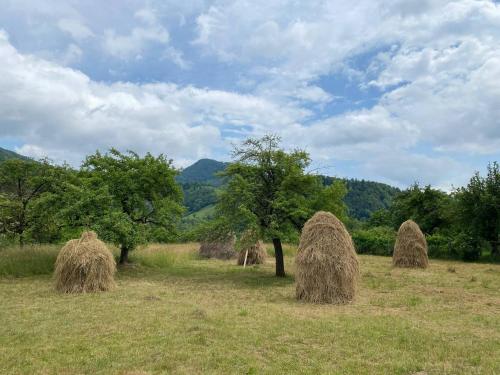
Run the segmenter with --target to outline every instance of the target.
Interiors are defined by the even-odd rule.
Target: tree
[[[57,179],[58,169],[50,164],[47,160],[36,161],[27,159],[10,159],[0,163],[0,232],[10,235],[16,235],[21,247],[25,244],[26,238],[26,231],[34,224],[36,217],[34,208],[38,199],[51,188]]]
[[[500,229],[500,172],[498,162],[488,164],[486,177],[481,177],[477,171],[467,186],[458,190],[456,194],[458,202],[458,208],[462,226],[478,238],[490,243],[492,255],[495,259],[500,257],[498,245]]]
[[[397,229],[401,223],[409,219],[413,219],[420,227],[424,233],[431,234],[439,229],[445,228],[449,228],[451,224],[451,212],[452,198],[447,194],[428,185],[422,188],[416,183],[396,196],[390,209],[393,220],[394,227]]]
[[[232,154],[234,161],[221,174],[229,179],[227,187],[222,191],[217,204],[219,215],[225,218],[237,232],[249,227],[254,227],[264,236],[271,238],[274,246],[276,261],[276,276],[285,277],[284,263],[281,238],[291,231],[299,231],[304,223],[316,210],[325,208],[340,216],[345,215],[346,209],[342,201],[346,188],[338,184],[324,188],[319,177],[305,172],[310,163],[309,155],[305,151],[299,150],[287,152],[279,147],[280,138],[273,135],[267,135],[259,139],[250,138],[243,142],[241,146],[235,146]]]
[[[181,189],[174,179],[177,172],[170,161],[162,155],[155,157],[148,153],[144,158],[130,151],[125,154],[113,149],[106,154],[96,153],[87,157],[82,166],[77,184],[66,190],[66,207],[63,214],[68,222],[96,230],[102,238],[120,245],[120,264],[128,263],[128,253],[138,245],[155,236],[171,236],[175,231],[175,225],[183,211]]]

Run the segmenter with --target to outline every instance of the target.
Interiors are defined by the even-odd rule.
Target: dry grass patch
[[[230,261],[197,259],[198,244],[188,244],[139,249],[130,254],[137,266],[118,271],[116,279],[118,288],[108,293],[66,295],[53,292],[50,275],[19,278],[0,278],[0,374],[124,374],[128,373],[222,374],[410,374],[423,371],[430,375],[453,374],[499,374],[500,367],[497,359],[500,355],[500,265],[436,261],[427,270],[392,268],[391,258],[361,255],[359,259],[362,274],[358,296],[352,304],[342,305],[303,304],[295,300],[293,256],[285,257],[288,279],[274,278],[274,265],[270,260],[258,267],[241,268]],[[159,255],[174,258],[166,267],[151,267]],[[455,267],[456,273],[446,272],[448,267]]]

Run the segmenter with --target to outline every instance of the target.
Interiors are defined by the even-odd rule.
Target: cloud
[[[16,27],[15,48],[4,38],[0,49],[4,63],[0,70],[0,129],[4,135],[23,140],[23,150],[31,154],[50,153],[60,159],[80,160],[85,153],[111,145],[143,151],[165,151],[184,163],[201,156],[226,157],[230,141],[271,132],[281,134],[287,147],[305,147],[316,161],[338,165],[330,173],[342,172],[405,186],[415,180],[446,186],[463,184],[473,171],[484,166],[485,160],[500,157],[500,86],[500,4],[486,0],[361,0],[354,4],[333,0],[290,1],[204,0],[189,2],[159,1],[123,1],[112,19],[87,11],[91,9],[105,9],[74,2],[51,13],[52,0],[41,0],[31,9],[28,1],[11,2],[1,21],[6,24],[13,8],[18,16],[29,11],[31,27]],[[78,62],[79,71],[63,67]],[[18,37],[26,29],[30,37]]]
[[[167,44],[171,38],[166,28],[161,25],[158,21],[155,14],[151,9],[145,8],[138,10],[135,14],[135,18],[139,20],[143,25],[133,28],[128,35],[117,35],[114,29],[107,29],[104,34],[103,48],[105,52],[115,57],[126,59],[133,57],[140,58],[143,51],[145,51],[149,43]]]
[[[81,21],[76,19],[67,18],[63,18],[58,21],[58,27],[63,31],[69,34],[76,40],[83,40],[95,36],[93,32]]]
[[[186,70],[190,69],[192,64],[184,58],[183,52],[178,50],[173,47],[169,46],[165,50],[162,56],[164,59],[172,62],[180,68],[184,70]]]
[[[107,84],[93,81],[83,73],[30,55],[21,54],[11,45],[5,32],[0,32],[0,59],[4,62],[0,67],[0,134],[5,137],[13,137],[25,141],[18,150],[30,156],[38,157],[46,155],[60,162],[65,160],[77,166],[85,154],[114,147],[121,149],[132,149],[138,152],[167,153],[169,157],[186,162],[209,156],[223,155],[227,152],[228,144],[223,142],[221,132],[223,125],[239,129],[248,124],[263,128],[269,124],[277,127],[285,126],[296,117],[293,109],[282,108],[257,97],[216,90],[203,89],[190,86],[184,87],[166,83],[150,84],[117,83]]]

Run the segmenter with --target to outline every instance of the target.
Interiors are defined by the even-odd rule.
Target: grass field
[[[293,249],[288,248],[286,260],[289,277],[280,280],[273,276],[274,264],[271,257],[267,264],[244,269],[231,262],[196,259],[197,244],[159,246],[152,245],[133,254],[134,265],[120,270],[117,276],[118,288],[112,292],[82,295],[61,295],[54,292],[50,273],[57,251],[55,247],[0,250],[0,374],[289,374],[412,374],[420,371],[429,374],[500,374],[500,265],[432,261],[429,270],[392,269],[390,257],[360,256],[362,279],[359,296],[353,304],[345,306],[314,305],[297,302],[294,298]]]

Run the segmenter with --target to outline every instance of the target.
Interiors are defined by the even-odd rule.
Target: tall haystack
[[[343,223],[330,213],[320,211],[307,221],[303,228],[296,258],[296,295],[297,299],[315,303],[322,303],[343,304],[351,302],[354,298],[357,290],[357,285],[359,278],[359,264],[352,240]]]
[[[239,243],[239,253],[237,263],[239,265],[245,265],[245,257],[246,259],[246,265],[259,264],[264,264],[266,257],[266,250],[263,242],[259,240],[256,232],[252,230],[247,230],[241,237]]]
[[[206,258],[212,258],[221,259],[225,260],[234,258],[236,255],[235,245],[236,243],[236,238],[233,234],[226,236],[213,239],[209,239],[202,241],[199,251],[199,256]]]
[[[406,220],[399,228],[393,254],[393,265],[397,267],[416,268],[428,268],[428,249],[426,240],[418,225],[413,220]]]
[[[116,270],[116,264],[111,252],[102,241],[99,240],[95,232],[89,231],[83,233],[80,239],[69,240],[61,250],[57,258],[55,268],[55,273],[56,289],[61,292],[66,293],[81,293],[101,291],[106,291],[112,289],[115,285],[114,278],[114,274]]]

